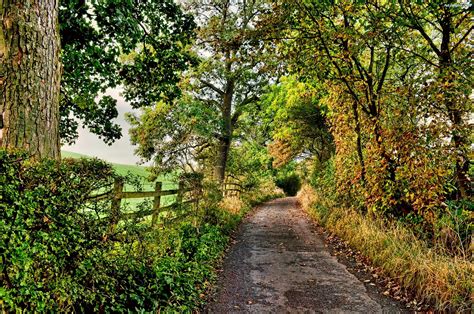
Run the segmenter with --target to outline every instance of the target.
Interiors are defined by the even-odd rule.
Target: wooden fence
[[[188,189],[184,186],[184,182],[180,181],[177,189],[167,190],[162,190],[163,184],[162,182],[156,182],[154,191],[144,191],[130,192],[124,191],[124,182],[121,178],[117,178],[114,182],[112,190],[100,194],[92,195],[87,200],[91,202],[107,199],[111,199],[111,225],[115,226],[118,222],[123,220],[143,218],[152,215],[152,226],[156,225],[160,213],[166,209],[170,210],[171,209],[178,205],[189,203],[195,203],[196,208],[198,205],[200,189],[197,186],[192,189]],[[120,211],[122,199],[135,199],[137,198],[153,198],[153,205],[151,209],[138,211],[129,213],[122,213]],[[173,204],[161,207],[161,196],[176,195],[176,200]],[[191,199],[184,201],[183,199],[185,192],[194,192]]]
[[[107,199],[111,201],[111,210],[110,221],[111,228],[115,227],[119,221],[144,218],[148,216],[152,216],[151,225],[154,226],[157,224],[159,216],[164,210],[171,210],[182,204],[190,203],[194,203],[195,210],[198,210],[199,200],[202,195],[202,187],[194,181],[193,188],[187,188],[184,181],[179,181],[177,189],[163,190],[163,182],[155,182],[155,187],[154,191],[138,191],[134,192],[124,191],[125,184],[122,178],[116,178],[111,190],[103,193],[92,195],[88,199],[89,202],[95,202]],[[153,198],[153,205],[150,209],[127,213],[121,213],[121,207],[122,199],[136,199],[139,198]],[[223,192],[224,196],[230,196],[239,197],[244,190],[243,186],[238,182],[227,179],[223,186]],[[176,202],[166,206],[161,206],[161,197],[172,195],[176,195]],[[191,192],[188,199],[184,200],[184,194]]]
[[[244,186],[243,187],[242,182],[238,177],[228,174],[230,175],[227,175],[223,184],[223,195],[226,197],[230,196],[231,197],[240,197],[241,194],[246,190]]]
[[[232,196],[239,197],[240,195],[244,190],[243,186],[238,182],[235,182],[228,181],[224,182],[224,187],[223,192],[224,196]]]

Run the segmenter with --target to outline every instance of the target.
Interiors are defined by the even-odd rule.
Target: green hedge
[[[1,269],[0,308],[2,312],[20,311],[33,312],[85,312],[172,311],[183,311],[194,308],[202,302],[201,294],[205,291],[214,275],[212,267],[223,251],[228,239],[223,226],[204,224],[196,226],[183,223],[164,230],[149,230],[139,223],[121,224],[114,233],[110,233],[108,220],[103,218],[109,215],[110,201],[87,203],[86,199],[90,192],[110,188],[115,176],[111,166],[99,160],[85,160],[48,161],[33,163],[22,153],[11,154],[0,150],[0,205]]]

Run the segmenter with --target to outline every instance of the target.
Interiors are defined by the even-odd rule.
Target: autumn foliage
[[[273,12],[262,25],[272,25],[280,54],[293,78],[307,85],[306,89],[286,88],[286,102],[282,100],[288,122],[274,134],[269,148],[277,163],[286,161],[290,156],[309,161],[316,176],[327,167],[328,153],[332,159],[335,189],[339,202],[364,214],[376,215],[417,225],[421,236],[433,240],[441,230],[440,221],[462,221],[463,230],[472,230],[472,171],[469,167],[472,154],[472,74],[472,64],[469,60],[471,26],[469,22],[472,7],[467,2],[443,1],[415,4],[411,2],[338,1],[279,1],[273,5]],[[322,125],[315,115],[312,126],[331,134],[325,145],[309,146],[307,133],[301,132],[301,128],[309,129],[298,120],[293,126],[295,94],[299,95],[297,105],[319,111],[326,120]],[[466,235],[456,245],[463,250],[469,246],[470,236]],[[271,99],[282,96],[280,90],[289,84],[285,77]],[[298,149],[295,155],[294,143],[304,143]],[[309,137],[323,143],[323,137]],[[334,143],[334,151],[328,143]]]

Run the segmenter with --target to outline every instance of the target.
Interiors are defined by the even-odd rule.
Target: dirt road
[[[369,293],[363,283],[347,270],[345,265],[339,263],[335,257],[331,256],[316,228],[307,216],[298,206],[295,198],[285,198],[272,201],[262,206],[243,223],[226,259],[218,284],[218,290],[214,300],[205,311],[211,313],[356,313],[398,313],[403,311],[399,305],[377,294]]]

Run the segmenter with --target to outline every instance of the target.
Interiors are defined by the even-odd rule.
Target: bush
[[[77,298],[85,298],[88,293],[86,287],[80,282],[85,272],[93,272],[95,268],[88,266],[102,259],[101,252],[105,245],[102,239],[107,230],[107,223],[97,218],[104,214],[106,208],[103,203],[97,203],[89,208],[83,205],[90,192],[110,184],[113,179],[113,172],[110,166],[98,160],[67,161],[63,162],[50,161],[34,164],[21,153],[9,154],[0,150],[0,227],[2,254],[2,287],[0,297],[8,308],[27,308],[33,311],[68,309]]]
[[[279,177],[277,177],[276,182],[277,187],[281,188],[285,193],[286,195],[291,196],[295,196],[300,189],[301,187],[301,179],[296,173],[292,172]]]
[[[109,226],[110,200],[91,202],[86,199],[93,192],[109,190],[115,176],[111,166],[99,160],[77,160],[30,162],[25,154],[0,152],[0,211],[1,263],[0,312],[79,312],[188,311],[202,303],[201,296],[214,276],[213,265],[222,253],[228,240],[227,234],[223,231],[228,222],[219,225],[180,223],[161,229],[151,230],[139,222],[120,223],[112,233]]]

